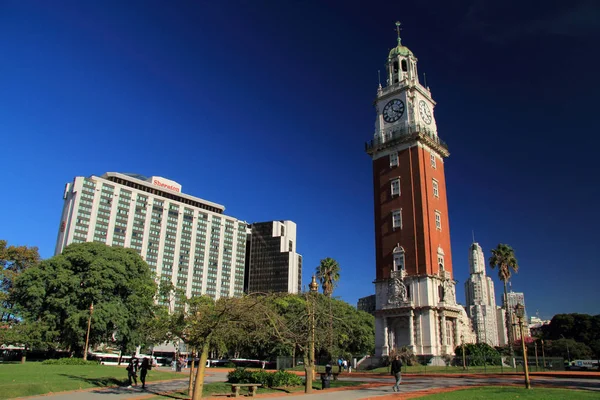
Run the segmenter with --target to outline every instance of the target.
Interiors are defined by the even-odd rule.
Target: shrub
[[[277,371],[276,373],[272,373],[262,370],[249,371],[244,368],[236,368],[236,369],[228,373],[228,383],[252,383],[261,384],[265,387],[278,387],[297,386],[302,385],[302,380],[298,375],[283,371]]]
[[[228,382],[231,383],[255,383],[251,381],[252,377],[252,372],[247,370],[244,368],[237,368],[234,370],[229,372],[228,375]]]
[[[62,358],[58,359],[52,359],[46,360],[41,363],[44,365],[80,365],[78,366],[85,365],[99,365],[98,361],[83,360],[82,358]]]
[[[285,371],[278,371],[272,375],[272,387],[281,387],[298,386],[302,385],[303,382],[301,377],[295,374],[290,373]]]

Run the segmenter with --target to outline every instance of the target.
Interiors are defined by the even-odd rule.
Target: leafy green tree
[[[304,358],[305,378],[305,393],[311,393],[316,350],[325,347],[329,322],[329,302],[323,301],[323,296],[317,293],[306,293],[299,295],[277,294],[268,297],[268,306],[265,310],[269,329],[273,336],[273,342],[279,342],[289,348],[298,349]]]
[[[192,400],[199,400],[202,396],[204,381],[205,367],[211,345],[219,342],[221,336],[234,329],[243,329],[249,332],[266,328],[263,317],[265,313],[261,309],[261,297],[246,296],[239,298],[221,298],[216,301],[206,295],[189,299],[187,307],[180,315],[182,323],[176,325],[182,328],[178,335],[187,343],[197,349],[200,357],[192,393]]]
[[[571,361],[577,359],[589,359],[593,356],[593,352],[590,347],[583,343],[575,341],[574,339],[561,339],[555,340],[545,341],[546,349],[546,355],[557,357],[561,357],[566,360],[570,359]]]
[[[514,341],[512,329],[512,316],[513,310],[508,310],[507,292],[507,286],[511,276],[511,270],[517,273],[519,268],[517,260],[513,249],[509,245],[503,244],[498,244],[497,248],[491,250],[492,255],[489,260],[489,264],[492,269],[498,269],[498,274],[500,279],[503,283],[504,289],[504,297],[503,302],[506,313],[505,314],[507,336],[510,347],[511,357],[514,355],[513,343]]]
[[[464,345],[464,350],[468,360],[468,364],[471,366],[496,365],[501,365],[501,355],[497,350],[485,343],[480,343],[474,344],[470,343]],[[462,354],[462,346],[457,346],[455,349],[455,354]]]
[[[145,319],[152,317],[152,313],[156,286],[148,266],[134,250],[117,247],[110,247],[100,243],[83,243],[69,245],[61,254],[43,261],[36,266],[26,269],[17,279],[14,286],[14,297],[22,314],[26,321],[46,324],[49,330],[57,333],[56,339],[59,344],[79,353],[83,353],[90,305],[94,306],[90,335],[90,345],[101,343],[114,343],[124,352],[132,352],[137,345],[143,344],[143,335],[139,328]]]
[[[331,297],[336,284],[340,277],[340,267],[337,261],[331,258],[326,258],[321,260],[319,265],[316,269],[317,277],[321,283],[324,295]]]
[[[0,239],[0,309],[1,311],[0,322],[8,322],[14,319],[14,308],[13,289],[15,279],[24,271],[29,268],[38,264],[40,260],[39,252],[37,247],[17,246],[7,246],[7,241]]]
[[[54,331],[41,321],[32,322],[12,320],[0,329],[0,344],[20,346],[24,348],[22,355],[21,362],[25,363],[28,350],[42,348],[42,349],[50,347],[54,344],[58,332]]]
[[[358,355],[373,354],[375,343],[374,337],[375,333],[374,328],[374,318],[371,314],[358,310],[349,304],[341,300],[336,299],[332,299],[333,309],[333,319],[334,341],[337,351],[347,357],[351,355]],[[321,295],[321,301],[325,300]],[[324,304],[321,308],[326,308]]]

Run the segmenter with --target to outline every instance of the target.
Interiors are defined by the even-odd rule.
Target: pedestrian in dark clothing
[[[126,369],[128,373],[129,384],[129,388],[131,388],[134,383],[136,387],[137,385],[137,378],[138,362],[136,358],[135,357],[130,360],[130,361],[126,368]]]
[[[399,356],[395,356],[395,358],[392,362],[391,367],[391,373],[395,378],[396,381],[394,386],[393,387],[393,391],[396,392],[400,390],[401,376],[401,371],[402,363],[399,358]]]
[[[147,357],[143,359],[143,360],[140,367],[140,380],[142,384],[142,389],[146,389],[145,388],[146,377],[148,372],[151,368],[151,364],[148,358]]]

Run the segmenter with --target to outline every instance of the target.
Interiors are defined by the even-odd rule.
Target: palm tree
[[[316,274],[321,284],[323,290],[323,294],[329,298],[330,317],[329,348],[329,352],[331,352],[333,347],[333,325],[332,302],[331,295],[332,297],[333,290],[340,276],[339,272],[340,268],[338,262],[333,259],[328,257],[320,261],[320,265],[316,269]]]
[[[338,262],[333,259],[328,257],[320,261],[320,265],[316,269],[316,274],[321,284],[323,290],[323,294],[329,297],[331,297],[335,286],[340,277],[340,268]]]
[[[498,275],[504,286],[504,302],[507,336],[509,343],[511,357],[514,357],[512,327],[512,310],[508,308],[507,285],[511,275],[511,270],[517,273],[519,268],[518,264],[513,248],[506,244],[498,244],[497,248],[491,250],[492,255],[489,260],[489,264],[492,269],[498,268]]]

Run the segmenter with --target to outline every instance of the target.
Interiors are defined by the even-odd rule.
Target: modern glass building
[[[245,286],[248,293],[259,292],[274,292],[301,293],[302,256],[296,252],[296,224],[291,221],[270,221],[268,222],[251,223],[250,228],[251,235],[248,236],[248,254],[246,262],[246,281]]]
[[[84,242],[100,242],[109,245],[131,248],[138,252],[156,275],[157,281],[168,280],[177,288],[184,290],[188,297],[205,294],[214,298],[242,296],[244,283],[247,223],[223,214],[224,206],[182,193],[179,183],[160,177],[147,178],[140,175],[109,172],[101,176],[76,177],[72,183],[67,183],[64,192],[64,204],[55,252],[59,255],[68,244]]]

